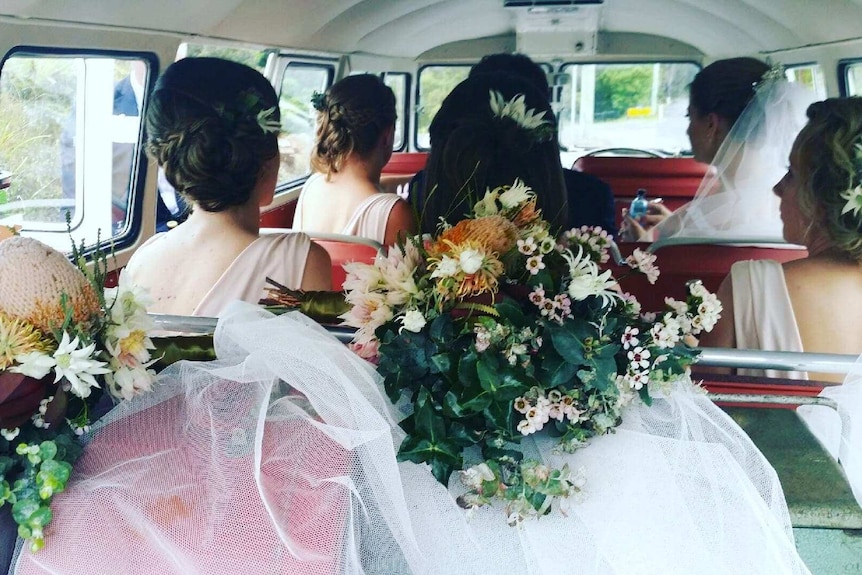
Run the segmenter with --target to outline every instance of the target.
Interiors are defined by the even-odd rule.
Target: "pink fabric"
[[[301,419],[265,423],[259,479],[255,477],[254,449],[240,440],[253,437],[253,428],[244,433],[242,415],[256,406],[236,404],[236,416],[217,414],[204,421],[189,418],[181,395],[100,429],[76,465],[72,485],[53,502],[54,519],[47,533],[47,547],[35,554],[24,551],[17,565],[16,575],[43,573],[84,574],[186,574],[196,567],[199,573],[233,575],[237,573],[336,573],[342,546],[350,498],[343,486],[325,479],[347,472],[347,457],[327,436]],[[147,460],[148,477],[134,486],[124,467],[135,460]],[[195,435],[209,432],[215,426],[216,435],[232,440],[206,450],[198,449]],[[65,541],[85,532],[90,549]],[[216,391],[230,393],[231,383]],[[278,526],[287,527],[281,535]]]
[[[292,289],[300,289],[310,244],[310,240],[307,235],[296,233],[262,235],[246,248],[234,261],[212,287],[195,309],[192,315],[210,317],[218,317],[230,301],[237,300],[256,303],[264,296],[265,281],[268,277]]]

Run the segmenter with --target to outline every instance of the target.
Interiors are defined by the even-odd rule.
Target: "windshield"
[[[629,148],[658,152],[669,155],[687,154],[690,146],[686,133],[687,125],[688,86],[700,68],[695,63],[681,63],[571,64],[562,66],[559,74],[553,76],[557,99],[561,147],[567,152],[586,152],[607,148]]]

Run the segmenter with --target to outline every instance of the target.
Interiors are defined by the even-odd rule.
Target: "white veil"
[[[800,84],[789,82],[773,68],[756,87],[754,96],[735,123],[719,149],[707,174],[703,179],[692,201],[678,210],[655,228],[657,239],[677,238],[761,240],[765,242],[783,242],[782,225],[779,212],[779,201],[771,189],[785,174],[793,141],[806,122],[806,108],[816,99],[815,94]]]
[[[586,468],[585,500],[572,503],[567,516],[557,511],[510,528],[501,506],[478,510],[469,520],[453,499],[464,490],[454,477],[448,489],[436,482],[427,466],[396,461],[395,453],[402,438],[374,369],[304,316],[291,314],[274,318],[252,305],[236,303],[221,317],[215,337],[219,360],[207,363],[181,362],[164,371],[157,391],[115,408],[94,431],[67,491],[54,497],[54,516],[44,549],[35,554],[21,550],[14,573],[171,573],[196,574],[271,573],[399,575],[412,574],[641,574],[808,573],[796,552],[786,506],[776,474],[745,434],[696,387],[683,383],[648,408],[637,402],[625,410],[623,426],[574,454],[556,453],[551,437],[524,443],[525,450],[551,464]]]

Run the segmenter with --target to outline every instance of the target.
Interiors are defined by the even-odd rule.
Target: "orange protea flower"
[[[450,242],[455,245],[464,244],[468,242],[478,242],[486,251],[500,255],[504,254],[514,247],[518,238],[518,231],[516,226],[505,218],[498,215],[492,215],[473,219],[463,220],[453,227],[443,232],[438,241],[438,245],[444,242]]]
[[[36,351],[44,352],[51,349],[50,342],[45,339],[42,333],[29,323],[18,319],[14,319],[0,312],[0,370],[4,370],[13,364],[16,356]]]
[[[60,295],[66,294],[74,323],[88,323],[102,313],[97,295],[93,287],[81,271],[69,262],[62,253],[32,238],[17,236],[0,241],[0,311],[12,318],[24,320],[45,334],[62,325],[65,316]]]
[[[536,202],[535,197],[527,201],[513,219],[512,222],[517,228],[522,228],[540,219],[541,217],[541,211],[536,208]]]

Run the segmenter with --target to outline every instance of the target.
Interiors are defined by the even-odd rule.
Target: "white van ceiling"
[[[571,47],[571,55],[580,50],[601,52],[601,38],[619,33],[637,33],[670,38],[710,57],[737,54],[767,53],[808,45],[836,42],[862,36],[862,0],[605,0],[602,5],[575,7],[572,12],[527,12],[527,8],[504,8],[501,0],[23,0],[4,0],[0,5],[0,15],[19,18],[150,29],[183,35],[198,35],[258,44],[346,53],[363,53],[416,59],[428,51],[455,42],[490,37],[508,37],[526,45],[533,38],[557,29],[556,39]],[[558,42],[547,50],[560,50]]]

